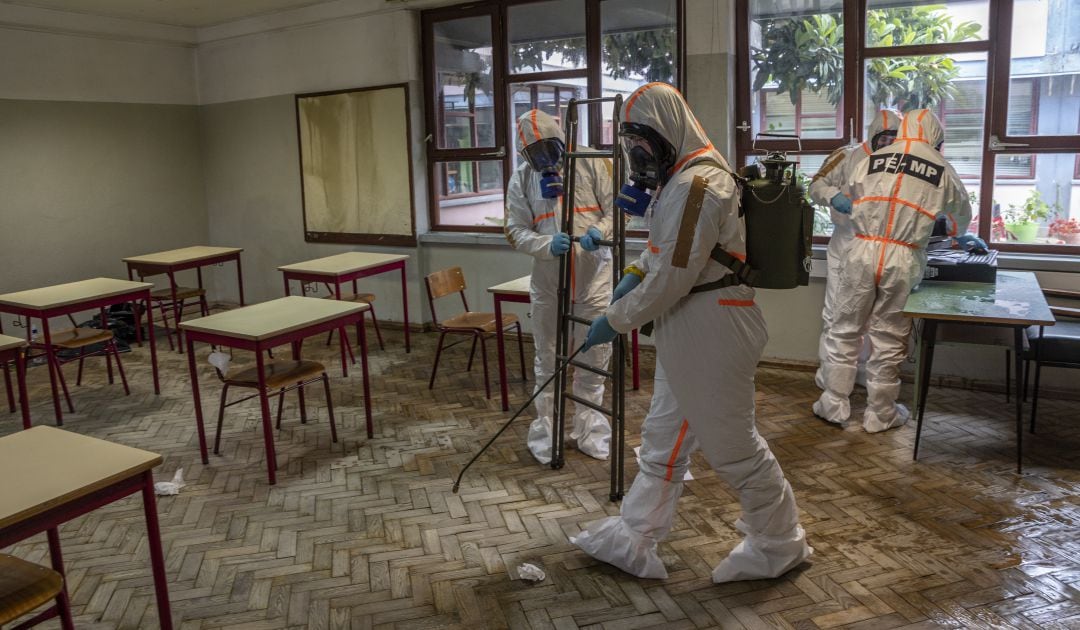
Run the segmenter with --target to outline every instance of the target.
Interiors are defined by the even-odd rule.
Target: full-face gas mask
[[[530,166],[540,174],[541,180],[541,195],[545,198],[556,198],[563,193],[563,181],[559,171],[559,166],[566,148],[563,142],[556,138],[544,138],[524,147],[521,152],[523,157]]]
[[[893,143],[897,136],[897,131],[886,129],[874,136],[871,140],[871,150],[876,151]]]
[[[652,200],[652,196],[648,191],[657,189],[667,182],[669,170],[675,165],[676,155],[674,147],[655,130],[648,126],[637,123],[623,122],[620,126],[619,139],[626,158],[631,182],[623,185],[614,203],[626,213],[635,216],[644,216]]]

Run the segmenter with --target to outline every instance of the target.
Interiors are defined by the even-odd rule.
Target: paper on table
[[[688,468],[683,477],[683,481],[689,481],[694,479],[689,469]],[[633,448],[634,452],[640,463],[640,446]]]

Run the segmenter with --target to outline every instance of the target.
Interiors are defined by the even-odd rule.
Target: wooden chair
[[[470,312],[465,295],[466,283],[460,267],[454,267],[433,273],[425,277],[425,281],[429,303],[435,327],[441,332],[428,389],[433,388],[445,337],[448,333],[472,336],[472,344],[467,371],[471,371],[477,343],[479,340],[482,356],[484,373],[485,395],[490,399],[490,386],[486,350],[485,338],[493,336],[497,330],[496,326],[501,326],[504,331],[512,327],[516,328],[523,374],[525,369],[522,330],[517,317],[512,314],[504,314],[501,322],[496,323],[494,312]],[[455,293],[459,293],[465,311],[440,322],[435,307],[435,301]]]
[[[62,627],[66,629],[74,628],[70,607],[63,576],[57,571],[8,555],[0,554],[0,627],[38,608],[51,600],[55,600],[55,605],[15,627],[15,630],[32,627],[56,616],[60,617]]]
[[[380,350],[385,350],[384,344],[375,310],[374,303],[376,296],[371,293],[357,293],[357,282],[353,281],[353,293],[343,293],[341,297],[341,301],[360,303],[369,305],[369,310],[377,337]],[[336,299],[334,288],[330,283],[324,283],[325,288],[329,293],[324,299]],[[328,346],[331,344],[335,331],[331,330],[328,336],[326,344]],[[364,325],[362,319],[356,326]]]
[[[297,388],[300,407],[301,423],[306,424],[307,420],[304,390],[305,386],[320,380],[323,384],[327,402],[332,441],[338,441],[328,374],[323,364],[308,360],[273,360],[265,364],[265,382],[267,396],[277,392],[278,402],[276,426],[280,431],[285,393]],[[218,419],[214,443],[214,453],[218,455],[225,408],[258,396],[258,392],[231,402],[227,402],[227,395],[230,387],[253,389],[258,390],[258,376],[257,367],[242,368],[229,370],[228,363],[232,358],[224,353],[216,352],[210,355],[210,361],[223,385],[220,402]]]
[[[170,326],[170,315],[175,313],[176,325],[181,320],[188,300],[197,299],[200,316],[210,315],[206,295],[206,290],[202,288],[178,286],[176,290],[176,301],[174,302],[170,286],[151,291],[151,307],[159,308],[162,325],[165,329],[171,351],[182,346],[179,329],[177,325]],[[173,340],[174,333],[178,339],[174,347]]]
[[[1027,329],[1027,337],[1030,348],[1025,354],[1024,390],[1027,391],[1032,361],[1035,365],[1035,378],[1032,393],[1032,405],[1030,431],[1035,432],[1038,396],[1041,371],[1042,366],[1080,369],[1080,307],[1051,306],[1050,310],[1058,321],[1051,327],[1032,326]],[[1080,300],[1080,291],[1073,291],[1053,289],[1043,289],[1044,295],[1049,298],[1060,298],[1070,300]]]
[[[70,412],[75,411],[62,369],[63,365],[78,360],[78,368],[76,386],[81,386],[81,381],[85,359],[94,356],[105,356],[109,385],[114,383],[112,361],[114,357],[126,395],[130,395],[130,391],[123,368],[114,333],[110,330],[77,326],[70,313],[68,318],[73,328],[50,333],[51,349],[56,366],[57,375]],[[30,349],[41,350],[45,353],[51,352],[42,341],[31,342]],[[60,354],[65,351],[78,353],[72,357],[65,357]],[[99,349],[90,350],[93,345],[101,345]],[[27,358],[28,364],[31,357],[28,351]]]

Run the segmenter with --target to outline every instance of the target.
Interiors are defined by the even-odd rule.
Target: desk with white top
[[[249,350],[255,354],[269,483],[276,484],[276,460],[269,404],[266,391],[265,356],[267,349],[291,343],[294,360],[300,360],[301,343],[304,338],[337,329],[342,335],[346,326],[362,322],[363,315],[370,308],[367,304],[294,296],[290,296],[197,319],[182,322],[188,348],[188,361],[202,462],[209,463],[193,343],[200,341],[220,346]],[[368,438],[373,437],[373,426],[368,371],[366,338],[363,327],[359,326],[363,390]],[[346,369],[345,347],[343,343],[341,348],[343,373]]]
[[[320,282],[333,285],[335,298],[342,300],[341,283],[352,282],[353,294],[358,292],[357,283],[359,279],[397,270],[400,274],[406,353],[411,352],[405,261],[410,257],[408,255],[359,252],[344,253],[278,267],[283,274],[285,295],[290,295],[290,280],[302,282]]]
[[[164,557],[162,549],[153,483],[152,469],[161,463],[162,457],[157,454],[45,426],[38,426],[0,438],[0,479],[7,480],[0,496],[0,548],[5,548],[44,531],[47,535],[52,568],[64,575],[58,526],[98,508],[138,492],[142,493],[145,522],[160,628],[171,630],[172,624]],[[131,578],[137,579],[139,570],[134,568]]]
[[[102,329],[107,327],[106,307],[127,302],[144,302],[148,330],[152,330],[153,318],[150,293],[153,287],[151,283],[129,281],[107,278],[86,280],[0,295],[0,312],[42,320],[43,347],[46,352],[57,424],[62,425],[62,415],[58,387],[59,363],[52,346],[49,319],[72,314],[86,310],[101,309]],[[155,340],[153,335],[149,335],[153,380],[155,394],[160,394],[160,390]],[[137,330],[141,329],[141,315],[135,307],[135,325]],[[25,330],[31,330],[28,322]]]

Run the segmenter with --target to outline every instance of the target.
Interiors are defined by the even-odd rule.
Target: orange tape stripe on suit
[[[688,422],[684,419],[682,423],[681,428],[667,464],[667,470],[665,480],[670,482],[672,478],[674,466],[686,434],[688,429]]]
[[[744,307],[750,307],[755,306],[755,302],[751,300],[723,299],[719,299],[717,303],[721,306]]]
[[[872,196],[874,197],[862,197],[854,201],[852,205],[866,202],[877,201],[884,202],[897,203],[901,205],[915,210],[931,219],[936,219],[936,215],[933,213],[918,205],[903,199],[891,197]]]
[[[864,240],[902,246],[911,249],[919,249],[918,245],[904,241],[877,236],[862,234],[856,234],[856,238]]]

